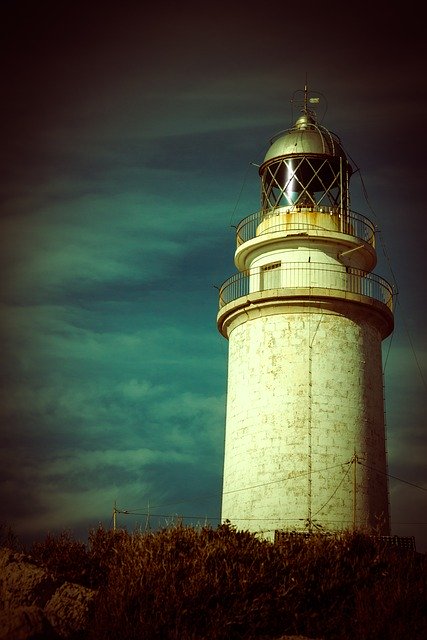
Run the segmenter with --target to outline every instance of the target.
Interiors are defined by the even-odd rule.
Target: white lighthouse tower
[[[262,197],[260,211],[243,219],[237,227],[235,262],[238,272],[224,283],[220,290],[219,330],[229,341],[228,379],[222,517],[241,529],[260,533],[272,539],[276,531],[338,531],[352,528],[389,536],[389,517],[381,343],[393,331],[392,286],[371,271],[376,265],[375,228],[371,220],[350,209],[349,182],[353,169],[337,136],[318,123],[305,88],[301,113],[293,126],[273,137],[259,170]]]

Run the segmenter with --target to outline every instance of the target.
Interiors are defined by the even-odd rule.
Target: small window
[[[263,290],[277,288],[281,287],[281,280],[280,276],[281,272],[281,262],[276,262],[266,265],[262,266],[261,271],[261,289]]]

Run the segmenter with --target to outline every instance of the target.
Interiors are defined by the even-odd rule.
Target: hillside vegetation
[[[48,536],[44,542],[33,544],[29,551],[33,561],[48,569],[54,576],[98,589],[93,621],[84,637],[88,640],[228,640],[272,639],[293,635],[327,639],[395,640],[427,638],[427,586],[426,555],[387,546],[380,541],[359,533],[347,533],[337,536],[315,534],[309,537],[286,535],[280,545],[265,541],[248,532],[239,532],[229,525],[221,525],[217,529],[177,526],[152,533],[110,531],[100,528],[90,532],[88,545],[78,542],[67,532],[57,536]]]

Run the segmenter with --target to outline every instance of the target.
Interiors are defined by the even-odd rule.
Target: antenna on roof
[[[304,111],[308,112],[307,111],[308,109],[308,104],[318,104],[320,101],[320,97],[316,96],[310,97],[308,95],[307,72],[306,75],[306,79],[304,89]]]
[[[307,112],[307,100],[308,96],[307,81],[307,71],[306,74],[304,89],[304,108],[303,106],[304,112]]]
[[[310,93],[308,89],[307,73],[306,73],[304,89],[295,91],[290,101],[291,102],[292,112],[293,110],[293,106],[300,106],[301,111],[306,114],[315,115],[310,108],[311,105],[316,105],[320,103],[320,96],[310,96]],[[300,94],[303,93],[303,97],[302,101],[296,99],[297,94]],[[313,93],[318,93],[317,91]]]

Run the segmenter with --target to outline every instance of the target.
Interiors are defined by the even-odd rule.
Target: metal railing
[[[338,291],[366,296],[385,304],[392,312],[393,308],[393,287],[384,279],[380,276],[357,269],[348,267],[342,267],[310,262],[311,263],[288,263],[273,270],[260,267],[237,273],[225,281],[220,288],[219,299],[219,308],[241,297],[254,293],[275,289],[281,289],[281,296],[286,296],[286,289],[292,289],[293,296],[295,289],[311,289],[315,295],[315,289],[322,289],[322,296],[325,289],[331,291],[331,297],[335,297],[333,292]]]
[[[367,217],[355,212],[341,213],[335,208],[325,206],[316,208],[286,207],[275,209],[270,212],[260,211],[254,213],[241,220],[237,228],[236,235],[237,247],[253,238],[269,233],[282,233],[286,231],[300,230],[305,232],[311,230],[331,232],[330,226],[315,225],[309,221],[309,216],[307,215],[307,223],[301,221],[291,222],[292,214],[309,214],[314,213],[323,214],[332,219],[334,227],[332,231],[353,236],[374,246],[375,240],[375,226]],[[263,230],[257,229],[263,221],[271,221]],[[289,214],[289,221],[285,220]],[[278,222],[273,221],[275,216]]]

